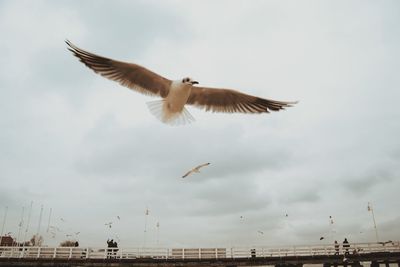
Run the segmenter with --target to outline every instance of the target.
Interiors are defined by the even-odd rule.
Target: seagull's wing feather
[[[118,61],[97,55],[86,51],[79,48],[66,39],[66,42],[69,50],[84,64],[95,72],[109,79],[117,82],[124,86],[144,94],[151,95],[159,95],[162,97],[166,97],[169,92],[169,88],[172,81],[161,76],[137,64],[129,63]]]
[[[199,169],[206,166],[210,165],[210,163],[207,163],[199,165],[195,168],[198,169]]]
[[[193,86],[187,104],[191,104],[204,109],[207,111],[231,113],[237,112],[244,113],[269,113],[269,111],[278,111],[297,103],[298,102],[287,102],[265,99],[250,95],[245,94],[231,89],[222,89],[202,87]]]
[[[185,174],[181,177],[184,178],[191,174],[193,170],[188,171],[186,174]]]

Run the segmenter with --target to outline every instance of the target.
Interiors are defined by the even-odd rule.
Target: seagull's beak
[[[192,81],[191,83],[192,85],[197,84],[198,84],[200,83],[196,81]]]

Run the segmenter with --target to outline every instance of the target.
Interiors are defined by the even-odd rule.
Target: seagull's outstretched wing
[[[206,163],[204,164],[199,165],[194,169],[199,169],[206,166],[210,165],[210,163]]]
[[[137,64],[129,63],[118,61],[104,57],[88,52],[77,47],[68,40],[66,40],[69,50],[83,63],[97,73],[122,85],[134,90],[147,95],[158,95],[164,98],[168,95],[170,86],[172,81],[161,76]]]
[[[182,178],[184,178],[191,174],[193,171],[194,170],[191,170],[187,172],[187,173],[182,176]]]
[[[286,107],[290,107],[298,102],[287,102],[265,99],[250,95],[245,94],[231,89],[222,89],[202,87],[193,86],[187,104],[191,104],[204,109],[207,111],[231,113],[237,112],[244,113],[269,113],[269,111],[278,111]]]

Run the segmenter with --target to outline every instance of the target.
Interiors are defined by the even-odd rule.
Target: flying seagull
[[[79,48],[73,44],[69,40],[65,40],[69,50],[84,64],[95,72],[103,76],[135,91],[152,96],[160,96],[162,100],[147,102],[148,106],[151,113],[157,117],[162,122],[173,125],[183,124],[191,122],[195,120],[185,107],[186,103],[208,111],[231,113],[268,113],[271,111],[278,111],[297,103],[298,102],[287,102],[261,98],[243,93],[235,90],[194,86],[198,82],[188,77],[174,81],[163,77],[160,75],[137,64],[119,61],[94,54]]]
[[[110,228],[112,227],[112,223],[114,222],[108,222],[110,223],[106,223],[104,224]]]
[[[210,165],[210,163],[207,163],[199,165],[192,169],[182,176],[182,178],[184,178],[193,173],[198,173],[200,172],[200,168]]]
[[[264,232],[259,230],[257,232],[261,234],[264,234]]]

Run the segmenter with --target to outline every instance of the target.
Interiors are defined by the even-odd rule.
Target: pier
[[[351,243],[347,252],[341,245],[338,252],[333,245],[308,245],[277,247],[263,247],[259,246],[247,247],[216,248],[103,248],[61,247],[0,247],[0,266],[129,266],[146,267],[165,266],[178,267],[182,266],[201,267],[211,266],[218,267],[256,266],[295,267],[301,267],[305,264],[318,264],[328,267],[334,266],[371,267],[388,266],[393,263],[400,267],[400,242],[392,242],[388,243]]]

